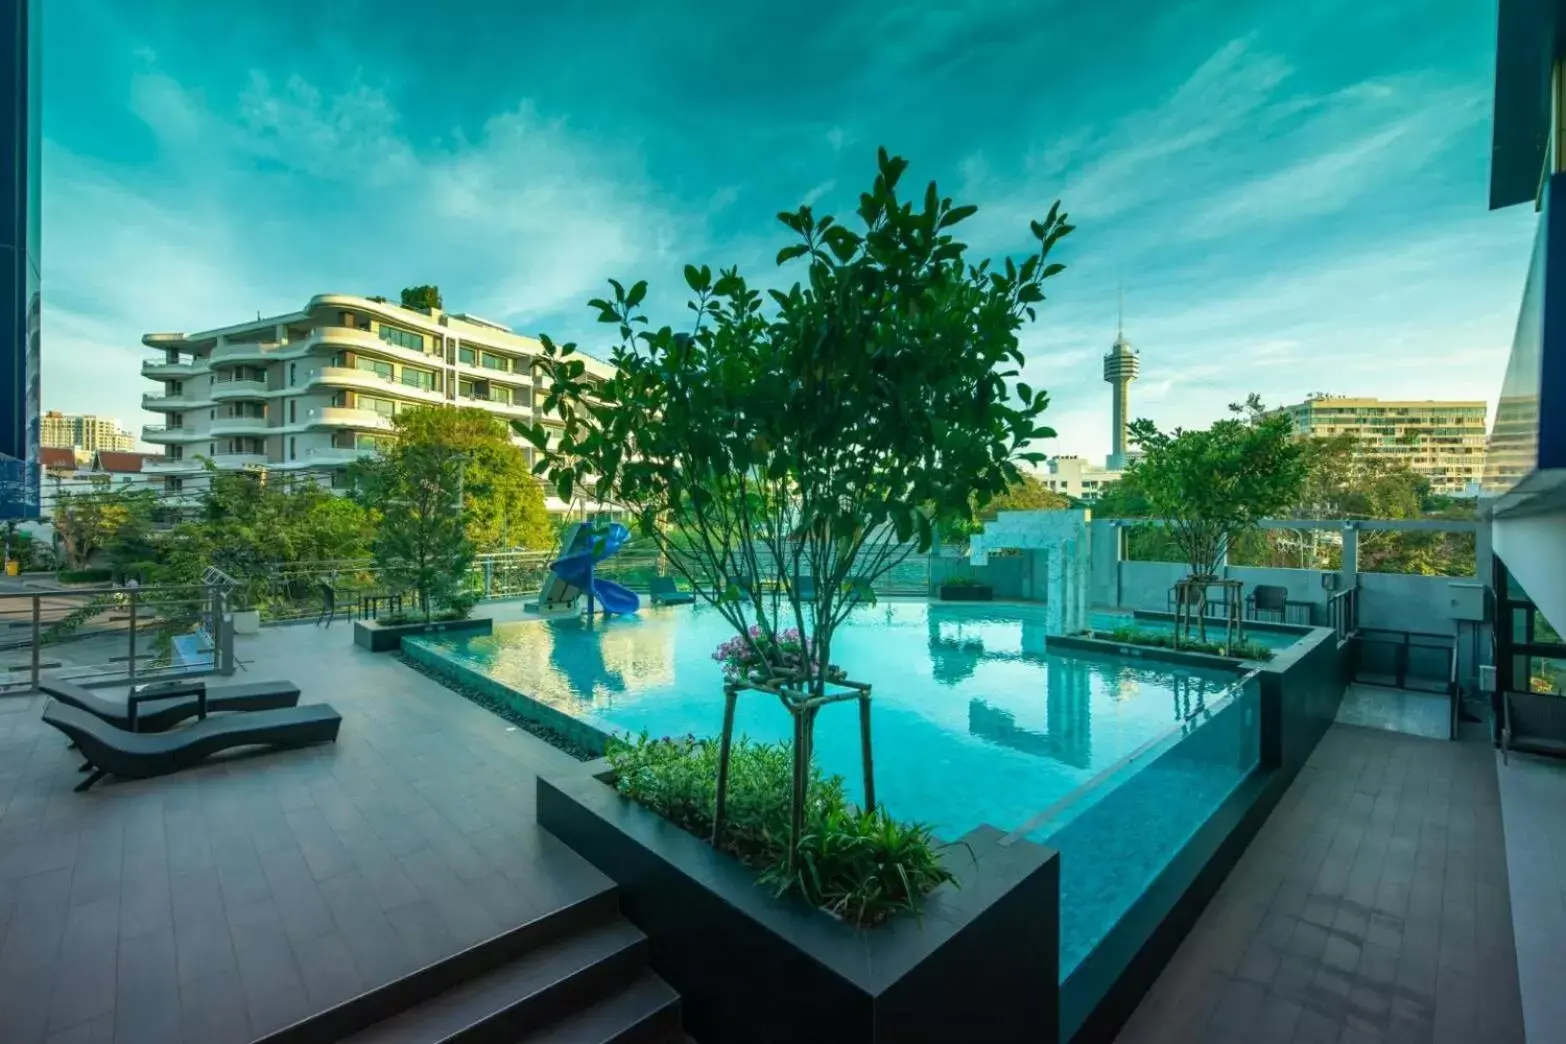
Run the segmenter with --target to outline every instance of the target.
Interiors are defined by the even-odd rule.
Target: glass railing
[[[1260,689],[1258,672],[1252,670],[1215,695],[1206,692],[1206,682],[1193,678],[1189,702],[1179,721],[1037,815],[1012,834],[1053,847],[1061,853],[1060,898],[1060,978],[1063,984],[1119,923],[1175,857],[1260,763]],[[1138,930],[1150,935],[1169,910],[1159,910]],[[1116,946],[1116,952],[1134,953],[1147,938],[1139,935],[1134,945]]]

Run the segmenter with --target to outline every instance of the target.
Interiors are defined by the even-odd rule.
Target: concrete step
[[[512,1041],[591,1006],[613,994],[645,970],[647,940],[643,933],[621,917],[615,916],[542,946],[348,1038],[359,1044],[432,1044],[447,1041]]]
[[[680,998],[666,982],[650,971],[643,971],[620,990],[577,1012],[519,1040],[516,1044],[674,1044],[687,1039],[681,1029]]]

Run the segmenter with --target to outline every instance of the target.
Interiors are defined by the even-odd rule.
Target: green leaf
[[[804,244],[797,244],[780,249],[776,257],[776,264],[781,265],[788,261],[804,255],[808,253],[810,249],[808,245]]]
[[[641,280],[634,284],[626,298],[626,308],[633,308],[640,304],[646,296],[648,285],[647,280]]]
[[[687,264],[684,268],[684,278],[692,292],[701,293],[709,289],[709,282],[703,279],[701,271],[691,264]]]
[[[938,226],[943,229],[953,226],[970,217],[978,211],[978,207],[974,205],[965,205],[950,209],[942,217]]]

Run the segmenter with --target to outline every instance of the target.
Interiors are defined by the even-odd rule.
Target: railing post
[[[137,630],[138,592],[134,587],[129,591],[128,654],[127,669],[129,681],[134,685],[137,675]]]
[[[32,597],[31,641],[31,681],[33,690],[37,692],[40,682],[41,625],[41,595],[35,593]]]

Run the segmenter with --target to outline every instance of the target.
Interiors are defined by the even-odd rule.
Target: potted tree
[[[1219,575],[1234,542],[1264,519],[1296,502],[1308,475],[1304,445],[1293,437],[1292,423],[1286,414],[1268,411],[1254,393],[1245,402],[1230,405],[1233,416],[1217,422],[1207,429],[1161,431],[1151,420],[1139,419],[1130,426],[1130,437],[1143,453],[1128,469],[1127,480],[1140,492],[1153,516],[1162,520],[1183,554],[1191,572],[1177,586],[1177,638],[1187,638],[1194,622],[1198,641],[1206,641],[1207,600],[1210,589],[1222,588],[1226,602],[1224,646],[1243,640],[1243,633],[1236,633],[1242,594],[1238,584]]]
[[[612,376],[590,375],[573,346],[542,337],[543,367],[553,378],[542,408],[558,414],[566,427],[556,442],[539,426],[517,426],[544,454],[536,468],[566,502],[579,491],[626,509],[669,566],[733,630],[713,677],[715,741],[671,741],[619,762],[627,771],[602,777],[633,800],[645,797],[648,773],[671,761],[712,796],[669,816],[727,851],[726,783],[738,743],[732,733],[739,699],[780,700],[795,720],[786,776],[788,823],[765,878],[783,891],[820,903],[824,873],[809,846],[844,840],[841,849],[868,853],[858,874],[890,863],[868,834],[928,845],[928,836],[891,820],[874,802],[871,678],[850,678],[833,660],[834,636],[855,608],[873,601],[875,582],[912,554],[928,552],[937,526],[960,525],[1019,480],[1018,461],[1040,459],[1029,443],[1055,434],[1039,423],[1048,396],[1018,379],[1024,360],[1016,335],[1043,299],[1043,283],[1062,269],[1049,255],[1071,227],[1057,205],[1031,227],[1032,243],[1022,260],[968,265],[954,229],[977,208],[956,205],[930,185],[920,199],[904,202],[897,189],[907,162],[880,151],[874,185],[860,197],[857,229],[804,207],[777,215],[794,239],[776,258],[806,269],[799,283],[764,295],[733,269],[684,268],[694,322],[682,330],[648,321],[646,282],[611,282],[612,295],[589,302],[601,321],[619,331]],[[831,820],[840,803],[820,796],[811,757],[817,717],[840,704],[857,709],[863,777],[855,807]],[[572,827],[587,812],[549,779],[539,779],[539,820],[568,842],[592,848],[603,832]],[[692,1006],[734,1006],[737,993],[717,997],[710,966],[677,984]],[[921,888],[896,875],[884,885],[905,909],[918,909]],[[663,833],[658,858],[677,861],[690,844]],[[687,893],[673,885],[648,899],[647,917]],[[753,903],[719,903],[725,918],[740,917]],[[692,888],[714,887],[709,875],[682,878]],[[626,801],[617,799],[605,815],[630,816]],[[606,868],[627,865],[619,856],[600,851]],[[721,956],[723,943],[714,935],[702,949]],[[583,802],[608,801],[588,786]]]

